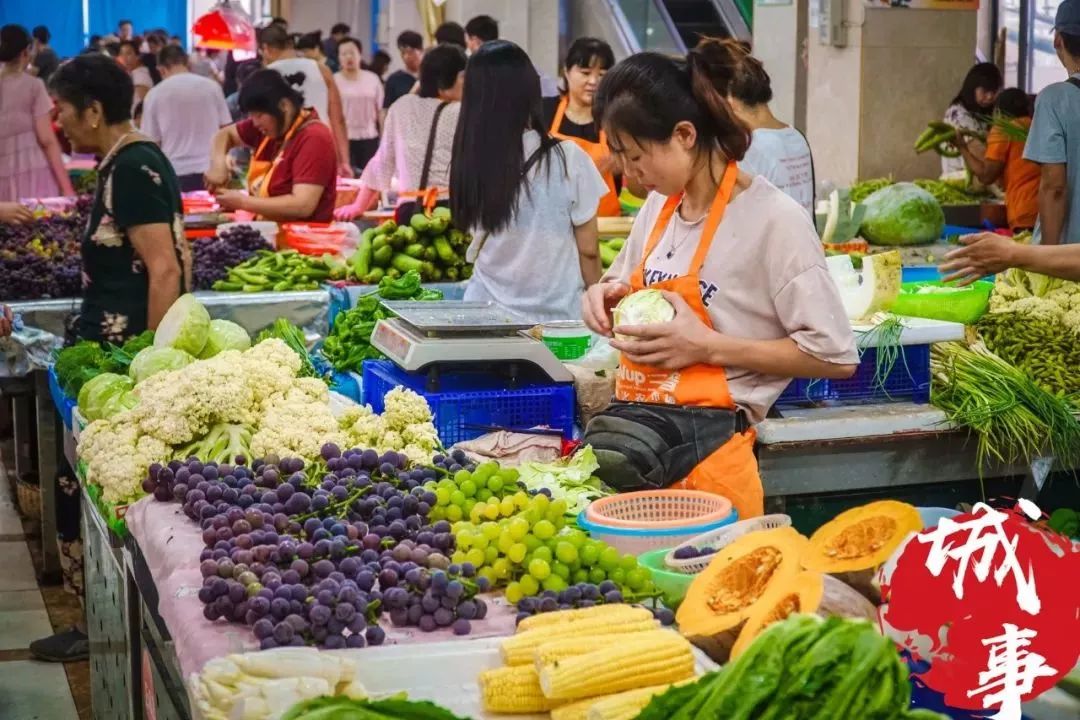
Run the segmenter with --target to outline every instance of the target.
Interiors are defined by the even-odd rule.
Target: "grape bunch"
[[[268,245],[262,234],[251,225],[237,225],[219,233],[217,237],[196,240],[192,242],[193,259],[193,279],[196,290],[210,290],[216,281],[225,279],[228,269],[240,264],[249,259],[260,249],[267,249]]]
[[[200,524],[205,547],[199,556],[204,583],[199,593],[206,619],[248,623],[263,647],[309,644],[330,648],[351,647],[380,643],[385,635],[377,623],[386,606],[383,593],[409,587],[417,572],[448,569],[455,544],[449,521],[429,522],[428,516],[437,499],[423,484],[437,475],[435,468],[408,468],[407,459],[399,453],[354,449],[343,451],[327,443],[318,462],[306,463],[298,458],[264,458],[248,466],[241,456],[232,464],[203,463],[194,458],[151,467],[142,487],[160,501],[180,501],[185,514]]]
[[[691,545],[678,547],[673,553],[673,558],[683,560],[705,557],[716,553],[716,548],[706,547],[699,548]]]
[[[414,626],[425,632],[431,632],[442,627],[451,627],[455,635],[468,635],[471,631],[471,621],[484,619],[487,612],[487,604],[476,594],[490,590],[490,585],[486,578],[477,576],[475,568],[469,562],[461,565],[452,564],[445,570],[430,571],[419,568],[412,569],[405,574],[403,586],[390,589],[383,595],[383,601],[388,609],[391,622],[396,626]]]
[[[6,301],[77,297],[82,290],[81,241],[89,216],[92,199],[80,197],[71,211],[61,213],[35,211],[35,220],[26,224],[0,224],[0,276],[5,281],[0,293]]]
[[[520,598],[515,605],[518,611],[516,620],[519,624],[525,618],[541,613],[591,607],[604,604],[620,604],[625,602],[624,596],[615,583],[608,579],[598,584],[580,583],[570,586],[559,592],[547,590],[537,595]],[[649,607],[655,617],[664,626],[672,625],[675,620],[674,612],[667,608]]]

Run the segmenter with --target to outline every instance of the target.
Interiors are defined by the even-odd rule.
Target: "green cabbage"
[[[134,388],[134,381],[129,377],[112,373],[104,373],[93,378],[84,385],[79,394],[78,401],[79,411],[89,422],[110,416],[106,409],[110,402]],[[112,409],[116,410],[115,404]]]
[[[212,357],[225,350],[245,350],[251,347],[251,338],[243,327],[231,321],[220,319],[211,320],[208,338],[202,351],[199,355],[200,360]]]
[[[136,383],[140,383],[155,374],[165,371],[177,370],[193,362],[194,358],[186,352],[170,347],[149,347],[140,351],[133,360],[129,368],[129,375]]]
[[[657,324],[671,321],[675,315],[674,307],[665,299],[661,291],[653,289],[645,289],[633,293],[623,298],[614,309],[613,314],[614,327],[638,325]],[[616,338],[621,340],[626,338],[616,334]]]
[[[944,214],[938,201],[928,192],[911,183],[899,183],[881,189],[871,194],[864,202],[866,211],[860,231],[865,240],[875,245],[900,246],[933,243],[941,238],[945,224]]]
[[[200,304],[192,294],[186,294],[179,297],[169,309],[158,326],[154,340],[154,347],[172,347],[186,352],[193,356],[198,356],[206,344],[210,328],[210,317],[205,307]]]
[[[102,409],[102,418],[109,418],[117,414],[134,408],[138,403],[138,398],[133,391],[127,391],[118,395],[114,395],[107,401]]]

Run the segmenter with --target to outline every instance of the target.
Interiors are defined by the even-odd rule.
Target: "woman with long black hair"
[[[612,306],[629,294],[645,288],[659,290],[675,312],[672,321],[620,328],[611,345],[622,353],[614,405],[589,423],[585,439],[597,450],[601,478],[622,490],[681,485],[725,495],[743,519],[763,513],[763,492],[753,452],[754,429],[793,377],[847,378],[855,371],[858,360],[853,334],[810,217],[798,203],[761,177],[753,177],[738,168],[750,144],[750,134],[718,89],[716,71],[725,53],[717,40],[705,40],[689,53],[686,63],[655,53],[638,54],[614,66],[601,83],[593,108],[627,177],[651,189],[624,247],[603,282],[586,290],[583,320],[597,333],[613,334]]]
[[[580,318],[582,290],[601,279],[596,217],[600,200],[610,190],[588,155],[572,141],[559,141],[548,133],[543,112],[539,77],[528,55],[512,42],[497,40],[483,44],[469,60],[450,173],[450,203],[455,224],[472,232],[473,242],[466,255],[475,268],[464,297],[469,301],[494,301],[516,319],[537,323]]]
[[[960,90],[947,109],[944,116],[944,122],[969,133],[977,133],[985,138],[990,130],[990,120],[997,95],[1001,90],[1004,84],[1001,72],[994,63],[978,63],[970,68],[964,79]],[[942,157],[942,173],[946,174],[965,171],[965,163],[962,157],[950,158]],[[967,144],[971,152],[980,159],[985,156],[986,146],[984,142],[976,139]]]

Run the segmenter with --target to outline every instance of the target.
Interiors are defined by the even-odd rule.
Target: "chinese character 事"
[[[946,520],[903,544],[882,572],[882,605],[880,615],[883,629],[915,659],[929,664],[929,669],[916,675],[917,681],[944,695],[944,701],[949,707],[973,710],[995,709],[1010,717],[1003,693],[1006,686],[1016,689],[1020,701],[1027,701],[1049,688],[1074,666],[1080,651],[1080,599],[1072,585],[1080,574],[1080,543],[1035,527],[1025,515],[1039,515],[1032,507],[1002,512],[980,504],[970,513]],[[1017,682],[993,676],[1014,651],[1020,665]],[[1001,639],[1010,633],[1007,626],[1016,627],[1013,650]],[[1024,671],[1029,664],[1040,669]]]

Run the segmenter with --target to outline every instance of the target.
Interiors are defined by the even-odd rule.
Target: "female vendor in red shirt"
[[[315,110],[304,106],[303,94],[293,86],[303,78],[285,78],[275,70],[265,69],[252,74],[244,84],[239,95],[240,110],[248,115],[247,119],[221,129],[214,137],[211,156],[211,166],[205,177],[207,187],[213,189],[224,187],[230,176],[226,159],[229,149],[246,146],[254,149],[248,175],[248,193],[226,190],[217,193],[217,200],[224,210],[245,210],[267,220],[283,222],[332,222],[336,190],[336,153],[333,137],[328,127],[319,121]]]

